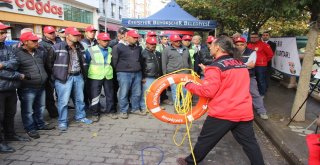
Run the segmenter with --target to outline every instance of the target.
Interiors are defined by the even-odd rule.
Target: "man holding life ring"
[[[264,163],[263,157],[259,146],[256,140],[253,128],[253,120],[252,99],[249,91],[250,79],[247,67],[239,60],[240,56],[239,52],[235,47],[232,40],[226,36],[215,39],[210,46],[210,53],[215,59],[211,65],[205,66],[200,63],[200,67],[204,70],[204,75],[205,77],[202,85],[198,85],[191,82],[185,83],[185,88],[194,94],[211,99],[208,104],[208,115],[205,121],[197,142],[194,147],[194,155],[197,163],[201,162],[214,146],[219,142],[221,138],[231,130],[232,133],[235,138],[242,146],[252,165],[263,165]],[[180,165],[184,165],[195,164],[192,155],[190,155],[185,158],[178,158],[176,162]]]

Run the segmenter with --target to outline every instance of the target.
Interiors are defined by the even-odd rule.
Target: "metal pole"
[[[104,21],[105,29],[105,33],[107,33],[107,11],[106,13],[107,9],[107,5],[108,1],[105,1],[106,4],[104,6],[105,10],[104,11],[104,18],[105,16]]]

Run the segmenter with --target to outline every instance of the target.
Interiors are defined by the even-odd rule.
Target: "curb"
[[[271,125],[265,121],[261,120],[263,119],[257,119],[259,118],[255,117],[254,121],[270,140],[274,146],[278,149],[282,156],[287,160],[290,165],[305,165],[300,160],[288,147],[288,146],[283,143],[282,144],[282,139],[279,138],[279,136],[277,136],[275,132],[273,132],[271,128],[267,126]]]

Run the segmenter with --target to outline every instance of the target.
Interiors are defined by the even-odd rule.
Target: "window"
[[[115,9],[116,5],[112,3],[111,6],[111,17],[114,18],[115,16]]]
[[[121,15],[122,11],[122,7],[119,7],[119,19],[122,19],[122,13]]]
[[[72,21],[76,22],[80,22],[84,23],[93,24],[93,12],[88,11],[74,7],[68,5],[64,5],[64,20]]]

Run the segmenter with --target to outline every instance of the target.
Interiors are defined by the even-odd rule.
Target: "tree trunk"
[[[309,92],[309,85],[312,68],[315,52],[316,47],[318,43],[317,38],[318,40],[319,27],[316,23],[311,26],[307,36],[308,36],[308,38],[305,55],[303,59],[303,62],[299,80],[298,87],[296,93],[295,98],[291,112],[291,119],[295,115],[299,108],[307,97]],[[293,121],[305,121],[306,102],[304,105],[295,117]]]

